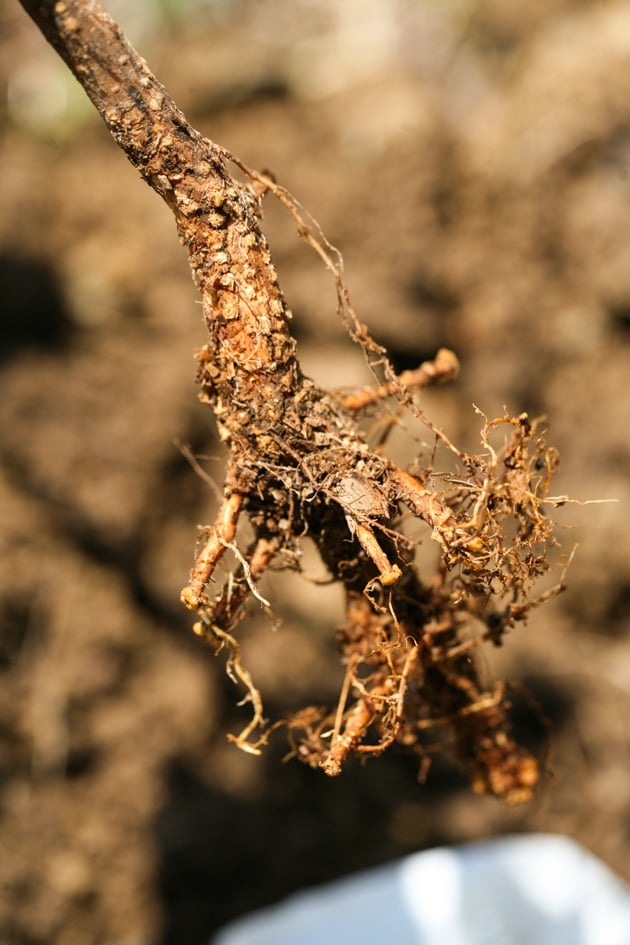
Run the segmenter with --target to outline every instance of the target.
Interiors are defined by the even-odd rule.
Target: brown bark
[[[532,545],[550,539],[550,532],[538,509],[549,483],[531,470],[546,449],[524,417],[485,422],[486,461],[464,457],[420,412],[429,429],[464,463],[467,480],[450,495],[395,465],[360,433],[355,414],[391,396],[413,410],[413,391],[457,374],[457,358],[443,349],[434,360],[396,379],[388,366],[376,388],[342,396],[320,390],[301,372],[290,327],[291,319],[259,221],[260,198],[266,186],[291,207],[289,195],[263,176],[249,172],[250,184],[239,183],[230,175],[228,152],[194,130],[97,0],[21,0],[23,6],[81,83],[116,141],[142,176],[171,208],[200,295],[209,339],[198,355],[201,398],[213,408],[220,436],[230,452],[223,505],[207,535],[181,600],[199,615],[195,631],[217,647],[228,647],[232,675],[248,688],[255,716],[237,741],[249,750],[258,750],[248,739],[262,723],[261,698],[242,665],[234,630],[250,592],[266,606],[254,584],[274,559],[298,562],[300,536],[311,535],[333,577],[346,585],[347,615],[339,640],[348,670],[338,710],[326,718],[314,710],[287,722],[298,756],[335,774],[350,751],[378,754],[395,738],[420,750],[420,735],[431,726],[451,726],[462,760],[470,767],[475,787],[520,800],[530,795],[536,778],[510,738],[506,701],[482,691],[468,645],[462,656],[461,616],[479,616],[498,586],[518,599],[532,573]],[[400,534],[397,521],[401,503],[428,525],[443,551],[445,569],[460,567],[456,592],[441,572],[431,583],[422,583],[411,567],[412,543]],[[347,290],[324,246],[299,218],[301,231],[333,271],[354,339],[386,363],[349,306]],[[205,589],[217,563],[228,546],[240,562],[230,581],[213,601]],[[487,434],[501,423],[514,430],[515,444],[504,470],[487,441]],[[506,608],[486,619],[495,641],[532,606],[526,600],[518,610]],[[245,510],[256,532],[251,548],[243,555],[234,544],[238,517]],[[518,539],[503,539],[499,523],[505,515],[518,519]],[[517,456],[524,486],[518,500],[508,492]],[[325,722],[334,718],[332,736]]]

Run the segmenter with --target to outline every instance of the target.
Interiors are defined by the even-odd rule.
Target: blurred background
[[[80,91],[15,1],[0,0],[0,576],[0,938],[8,945],[201,945],[221,923],[303,887],[435,845],[529,830],[572,836],[629,879],[630,716],[629,355],[630,333],[630,2],[574,0],[288,0],[160,0],[107,5],[195,126],[255,168],[268,168],[310,210],[342,253],[356,308],[401,370],[415,365],[447,344],[463,362],[458,382],[422,396],[425,410],[462,447],[475,448],[480,422],[474,411],[542,414],[562,458],[554,492],[617,503],[566,507],[556,513],[567,554],[577,544],[567,592],[516,630],[501,651],[487,654],[488,674],[521,681],[540,708],[516,705],[516,726],[541,757],[550,748],[550,772],[535,803],[515,810],[470,794],[464,775],[444,759],[435,759],[426,784],[418,785],[416,760],[394,750],[333,780],[288,760],[281,732],[261,759],[240,753],[224,739],[248,719],[222,666],[193,635],[178,597],[193,559],[197,524],[212,521],[217,499],[176,448],[179,440],[209,458],[204,468],[220,483],[224,461],[209,412],[197,402],[193,354],[205,342],[200,310],[169,212],[127,164]],[[334,646],[340,594],[278,573],[268,591],[282,601],[278,628],[253,616],[242,631],[244,659],[262,691],[269,716],[336,699],[341,671]],[[265,225],[289,302],[305,370],[325,385],[362,383],[364,362],[336,317],[333,285],[281,211],[267,202]]]

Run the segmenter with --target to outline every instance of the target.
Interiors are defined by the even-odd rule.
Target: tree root
[[[452,379],[459,369],[455,354],[442,348],[434,359],[398,377],[354,311],[336,252],[296,201],[267,174],[258,173],[194,130],[98,2],[21,0],[24,7],[80,80],[113,136],[143,177],[171,208],[202,300],[209,341],[197,355],[201,400],[210,406],[230,457],[221,510],[206,535],[181,599],[197,616],[194,630],[217,651],[227,650],[227,673],[245,692],[253,717],[233,742],[257,754],[275,726],[265,722],[261,695],[243,665],[236,630],[251,596],[267,612],[270,606],[256,586],[269,566],[297,567],[301,539],[310,536],[333,578],[345,587],[346,615],[337,637],[347,674],[336,710],[308,708],[285,721],[295,756],[335,776],[350,755],[377,755],[395,740],[418,753],[424,773],[430,753],[444,741],[470,772],[473,788],[517,803],[530,798],[540,774],[537,761],[513,741],[507,685],[484,686],[476,659],[477,646],[486,640],[500,646],[507,632],[542,598],[530,595],[533,584],[549,567],[548,551],[556,542],[543,507],[558,457],[526,414],[483,420],[480,455],[466,456],[422,412],[416,397],[427,384]],[[259,226],[261,200],[270,191],[292,213],[301,236],[318,254],[335,279],[340,313],[354,342],[361,346],[375,379],[373,387],[351,393],[323,391],[301,373],[290,328],[292,317],[281,292],[268,246]],[[428,452],[422,445],[411,469],[398,468],[361,428],[361,418],[390,401],[397,417],[406,410],[423,423],[432,442]],[[441,550],[441,563],[435,575],[417,575],[412,558],[416,542],[401,521],[421,521]],[[215,598],[209,598],[207,587],[228,547],[237,563]],[[239,516],[247,516],[255,537],[249,549],[241,552],[235,538]],[[246,173],[247,183],[238,183],[228,170],[232,162]],[[433,460],[444,453],[443,468],[436,472]]]

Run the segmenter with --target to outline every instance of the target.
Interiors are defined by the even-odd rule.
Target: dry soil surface
[[[356,307],[402,370],[446,345],[456,350],[464,367],[456,384],[425,394],[424,408],[460,445],[474,445],[481,419],[473,411],[544,414],[561,462],[555,492],[581,499],[616,499],[616,503],[566,507],[556,512],[567,553],[578,544],[565,595],[534,613],[488,661],[489,671],[523,683],[539,706],[520,705],[516,723],[542,756],[550,746],[549,775],[535,803],[513,810],[471,794],[458,768],[438,759],[421,786],[415,760],[395,751],[333,779],[283,758],[287,746],[280,734],[261,759],[240,753],[224,737],[247,717],[221,664],[190,632],[190,619],[177,600],[193,559],[197,524],[212,521],[217,499],[176,448],[177,439],[210,458],[206,467],[220,483],[223,462],[210,414],[196,399],[193,354],[205,341],[200,312],[168,211],[138,178],[73,90],[32,26],[14,2],[0,4],[0,503],[2,526],[0,542],[0,940],[10,945],[200,945],[224,921],[303,887],[428,846],[523,831],[554,831],[574,837],[629,879],[630,504],[630,3],[622,2],[477,0],[461,4],[279,0],[213,5],[214,14],[138,33],[137,43],[194,125],[256,167],[270,168],[314,215],[343,254]],[[253,615],[242,635],[245,654],[272,714],[334,699],[341,675],[333,632],[340,615],[338,593],[278,574],[268,590],[283,602],[279,629]],[[291,306],[304,368],[323,384],[349,385],[365,380],[363,361],[336,318],[333,285],[281,212],[269,204],[265,224]]]

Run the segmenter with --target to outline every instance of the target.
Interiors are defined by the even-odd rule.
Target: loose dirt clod
[[[279,724],[285,725],[296,757],[335,776],[349,755],[378,755],[396,740],[419,754],[423,772],[433,751],[446,742],[469,771],[474,791],[492,793],[514,804],[530,798],[539,778],[539,763],[513,740],[510,723],[510,687],[502,682],[489,687],[481,679],[475,651],[486,640],[497,646],[530,609],[563,589],[562,582],[536,597],[533,584],[548,570],[555,539],[545,507],[557,457],[537,424],[525,415],[482,418],[480,453],[467,456],[421,412],[416,395],[427,384],[449,380],[458,373],[457,356],[445,349],[416,370],[397,375],[354,311],[335,251],[291,196],[267,174],[258,173],[195,131],[98,3],[21,2],[82,83],[120,147],[173,212],[202,301],[209,339],[197,356],[200,398],[211,407],[229,455],[221,509],[206,533],[181,600],[196,616],[194,631],[217,651],[226,650],[228,675],[245,690],[253,715],[234,742],[244,750],[258,753]],[[345,618],[337,633],[346,676],[336,708],[305,708],[282,722],[265,721],[262,697],[242,662],[236,633],[251,595],[269,612],[272,606],[257,588],[269,566],[299,569],[301,542],[306,535],[315,543],[333,579],[345,588]],[[290,328],[291,319],[260,224],[261,202],[271,192],[293,214],[301,237],[318,253],[336,282],[340,313],[354,342],[362,347],[375,379],[372,388],[342,393],[323,390],[302,374]],[[425,424],[429,441],[408,470],[388,459],[385,437],[372,444],[360,420],[385,409],[394,421],[407,411]],[[415,544],[407,523],[418,519],[442,551],[436,574],[419,574],[414,565]],[[238,562],[216,597],[206,589],[228,548]],[[255,536],[248,548],[239,547],[236,536],[240,516],[247,516]],[[235,164],[247,181],[240,184],[228,169]]]

